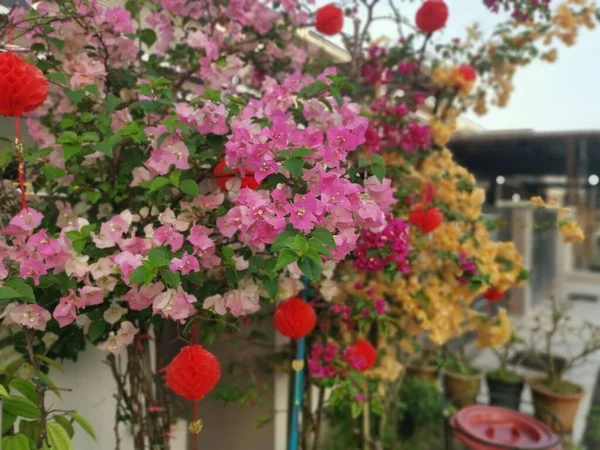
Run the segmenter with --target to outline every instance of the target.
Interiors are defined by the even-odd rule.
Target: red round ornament
[[[48,95],[48,83],[42,72],[35,66],[25,61],[13,52],[0,53],[0,115],[18,117],[37,108],[43,104]]]
[[[363,372],[366,371],[375,365],[377,358],[377,352],[375,348],[367,340],[361,339],[351,346],[349,350],[353,357],[359,357],[363,358],[365,362],[365,366],[359,370]]]
[[[338,33],[342,30],[344,21],[344,15],[343,10],[332,3],[330,3],[318,9],[316,13],[316,29],[320,32],[326,35],[334,35]]]
[[[173,359],[167,368],[166,373],[166,382],[169,388],[179,395],[188,400],[200,400],[215,387],[220,377],[220,364],[216,357],[211,353],[199,345],[189,345],[181,349],[180,353]]]
[[[496,302],[500,300],[504,297],[504,291],[502,291],[496,287],[493,287],[489,289],[484,293],[484,297],[489,301],[492,302]]]
[[[290,338],[299,339],[311,333],[316,324],[317,318],[316,313],[313,307],[298,297],[292,297],[279,304],[274,316],[274,324],[277,330],[283,335]]]
[[[457,71],[460,76],[464,81],[469,82],[475,81],[477,77],[477,73],[475,69],[471,66],[466,64],[458,67]]]
[[[415,226],[425,233],[429,233],[435,230],[442,224],[444,217],[441,211],[436,207],[431,207],[426,210],[425,211],[422,205],[417,205],[409,215],[409,223],[414,226]]]
[[[240,171],[236,169],[232,170],[227,170],[225,159],[223,157],[218,163],[213,170],[213,175],[215,176],[215,180],[217,184],[222,190],[226,191],[228,190],[226,185],[228,181],[240,174]],[[246,175],[241,178],[241,188],[248,188],[252,190],[256,190],[260,184],[254,179],[253,172],[246,170]]]
[[[449,15],[449,11],[446,3],[442,0],[426,0],[417,11],[416,16],[416,24],[419,30],[425,33],[432,33],[444,27],[447,21]]]

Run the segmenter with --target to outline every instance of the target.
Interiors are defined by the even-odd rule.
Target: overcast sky
[[[519,71],[515,78],[515,90],[509,104],[503,109],[493,109],[484,117],[469,117],[487,129],[531,129],[549,131],[565,130],[600,129],[600,28],[592,31],[584,29],[575,47],[560,47],[558,60],[552,64],[537,62]],[[480,22],[482,30],[492,30],[495,24],[507,16],[490,13],[483,4],[483,0],[446,0],[450,10],[450,17],[447,26],[437,39],[449,40],[455,37],[463,37],[465,27],[476,21]],[[409,18],[414,19],[414,12],[421,1],[395,0]],[[390,37],[396,37],[395,26],[392,22],[378,21],[377,30]],[[377,11],[377,16],[390,15],[388,0],[380,0],[381,6]],[[318,6],[328,3],[332,0],[317,0]],[[560,0],[552,0],[552,4],[557,5]]]

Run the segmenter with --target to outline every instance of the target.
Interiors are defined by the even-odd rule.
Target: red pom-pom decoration
[[[504,292],[499,289],[495,287],[493,287],[489,289],[484,293],[484,297],[489,301],[492,302],[496,302],[500,300],[504,297]]]
[[[362,372],[366,371],[375,365],[377,358],[377,352],[375,348],[366,340],[363,339],[358,341],[346,350],[350,358],[354,360],[354,366]],[[360,358],[360,362],[356,361]]]
[[[344,14],[342,9],[331,3],[318,9],[316,13],[316,29],[321,33],[327,35],[334,35],[338,33],[342,30],[344,21]]]
[[[166,375],[166,382],[169,388],[179,395],[188,400],[200,400],[215,387],[220,377],[220,366],[219,362],[215,356],[200,345],[188,345],[182,349],[178,355],[174,358],[167,368]]]
[[[0,53],[0,115],[19,117],[26,113],[36,109],[43,104],[48,95],[48,83],[42,72],[35,66],[25,61],[12,52]]]
[[[416,17],[416,24],[419,30],[425,33],[432,33],[439,30],[445,26],[449,15],[449,11],[446,3],[442,0],[426,0],[421,6],[417,12]]]
[[[435,230],[442,224],[444,217],[441,211],[436,207],[431,207],[426,210],[421,205],[417,205],[409,215],[409,223],[414,226],[415,226],[425,233],[429,233]]]
[[[314,308],[310,305],[297,297],[293,297],[284,301],[278,306],[274,316],[274,324],[277,330],[283,335],[290,338],[299,339],[311,333],[316,324],[317,318]]]
[[[236,169],[234,170],[227,170],[225,159],[223,157],[212,171],[217,184],[222,190],[226,191],[228,190],[226,185],[228,181],[240,175],[240,171]],[[241,188],[248,188],[255,191],[260,185],[253,176],[253,172],[246,170],[246,175],[241,178]]]

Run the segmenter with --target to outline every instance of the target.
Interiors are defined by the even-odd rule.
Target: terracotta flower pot
[[[554,431],[568,433],[572,431],[575,417],[580,401],[584,394],[584,390],[580,388],[580,392],[573,394],[565,394],[553,392],[539,383],[545,379],[542,378],[535,378],[527,381],[532,391],[533,400],[536,417],[541,421],[552,427]]]
[[[482,373],[466,375],[456,373],[446,370],[442,370],[442,380],[445,396],[459,409],[476,403],[476,400],[479,393],[482,381]]]
[[[422,380],[429,381],[433,383],[437,382],[439,377],[439,368],[435,366],[425,365],[421,366],[417,366],[407,365],[406,370],[407,376],[413,379],[417,379]]]

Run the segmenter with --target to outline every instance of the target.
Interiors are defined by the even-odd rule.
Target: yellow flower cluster
[[[431,75],[432,81],[439,86],[445,88],[452,88],[456,89],[459,96],[467,96],[471,92],[474,85],[474,80],[467,80],[460,72],[459,67],[453,66],[441,66],[434,69]]]
[[[397,327],[404,337],[420,335],[425,332],[431,341],[440,345],[472,329],[471,316],[473,312],[470,306],[475,298],[487,290],[490,285],[484,284],[476,290],[460,279],[464,271],[454,259],[440,256],[440,252],[450,255],[462,255],[467,259],[477,261],[478,272],[489,276],[489,284],[503,291],[520,283],[520,276],[523,269],[522,259],[512,242],[493,242],[485,225],[479,220],[484,199],[484,191],[476,188],[474,176],[454,161],[450,150],[444,149],[430,154],[402,180],[404,185],[414,183],[418,186],[432,185],[435,189],[435,198],[446,205],[457,220],[446,220],[423,240],[417,233],[411,234],[411,248],[416,250],[408,276],[399,276],[390,283],[378,274],[367,280],[360,278],[361,289],[369,289],[390,300],[393,314],[398,317]],[[387,164],[405,164],[403,157],[386,155]],[[355,295],[359,293],[353,280],[344,287],[347,293]]]
[[[548,208],[555,209],[559,212],[557,218],[558,224],[558,228],[563,237],[565,243],[582,243],[585,239],[585,233],[573,217],[570,209],[561,206],[554,200],[546,202],[540,197],[532,197],[529,202],[533,205],[542,208]]]
[[[505,309],[500,309],[498,315],[492,318],[479,314],[474,314],[472,318],[473,328],[477,335],[476,345],[483,348],[498,348],[507,343],[509,340],[513,332],[513,328],[509,320],[507,313]]]

